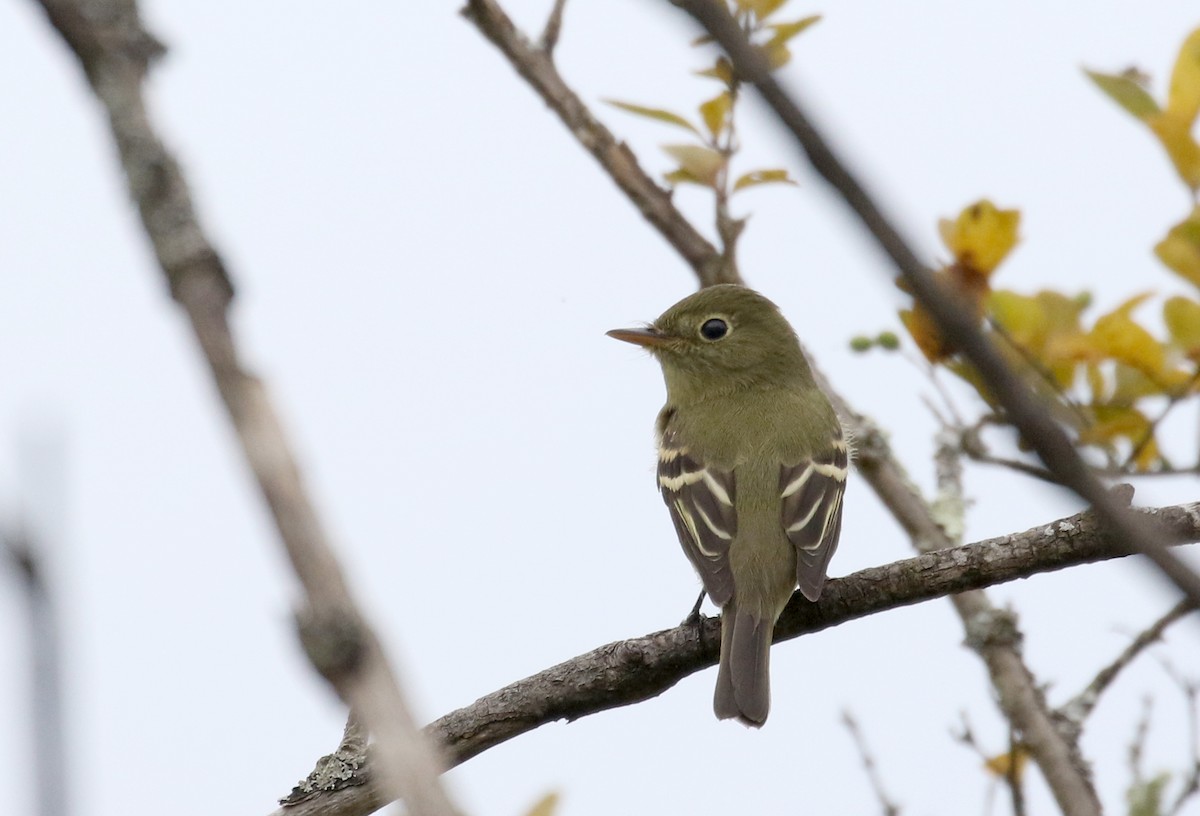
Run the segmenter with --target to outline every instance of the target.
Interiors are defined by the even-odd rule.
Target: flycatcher
[[[752,727],[762,726],[769,712],[769,651],[774,625],[797,586],[808,601],[818,600],[839,536],[849,453],[840,422],[829,402],[815,382],[796,335],[775,304],[750,289],[733,284],[707,287],[675,304],[647,328],[611,330],[609,336],[647,348],[662,366],[668,398],[657,419],[658,483],[684,551],[699,574],[708,597],[722,609],[722,640],[714,708],[719,719],[735,718]]]

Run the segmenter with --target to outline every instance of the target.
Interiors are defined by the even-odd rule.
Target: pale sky
[[[677,625],[699,590],[653,484],[652,423],[664,395],[658,367],[645,354],[604,337],[604,330],[652,318],[696,286],[690,272],[453,3],[247,4],[178,1],[146,4],[147,25],[172,49],[149,82],[155,115],[188,174],[200,211],[238,286],[234,323],[248,363],[268,381],[350,578],[399,669],[422,723],[600,644]],[[22,438],[61,433],[67,450],[67,512],[51,557],[64,615],[72,795],[79,815],[264,813],[339,740],[344,711],[299,653],[290,620],[298,592],[187,327],[168,296],[120,178],[107,128],[77,66],[30,1],[0,4],[0,512],[42,503],[17,465]],[[1192,206],[1155,142],[1088,82],[1079,68],[1148,71],[1160,98],[1179,43],[1200,21],[1194,2],[899,4],[861,0],[810,7],[793,0],[784,16],[826,15],[797,41],[785,76],[929,260],[942,257],[935,222],[982,196],[1022,211],[1022,243],[998,272],[998,287],[1091,291],[1108,308],[1136,291],[1185,292],[1149,249]],[[550,789],[561,792],[561,816],[642,813],[868,814],[878,811],[840,713],[849,708],[865,732],[891,794],[911,816],[982,813],[988,783],[975,756],[950,738],[964,711],[989,751],[1008,745],[983,671],[945,600],[853,622],[773,649],[773,713],[761,732],[712,717],[713,669],[692,676],[653,701],[524,734],[450,772],[446,781],[466,812],[515,816]],[[931,487],[932,386],[900,355],[851,355],[849,337],[899,326],[888,265],[752,100],[741,120],[746,168],[786,165],[802,184],[746,193],[735,206],[754,213],[741,246],[746,281],[778,302],[836,388],[884,427],[916,481]],[[565,77],[656,174],[670,168],[658,147],[682,134],[601,105],[606,97],[691,112],[715,87],[688,74],[708,58],[685,44],[696,32],[665,0],[570,0],[556,58]],[[1124,561],[1038,577],[989,590],[1022,617],[1028,663],[1060,704],[1176,598],[1146,564]],[[1128,777],[1124,756],[1145,694],[1157,698],[1147,769],[1180,768],[1187,759],[1183,701],[1151,656],[1123,675],[1091,719],[1083,741],[1107,808],[1120,813]],[[1077,511],[1075,500],[1022,477],[971,466],[968,541],[1021,530]],[[27,641],[14,580],[0,572],[0,768],[27,763]],[[908,541],[853,474],[834,577],[911,555]],[[1200,677],[1200,625],[1179,623],[1159,653]],[[1139,484],[1138,504],[1194,500],[1195,479]],[[1190,406],[1169,427],[1166,443],[1195,456],[1196,410]],[[508,0],[506,10],[535,36],[550,1]],[[708,232],[707,198],[682,189],[675,197]],[[32,812],[20,774],[9,776],[9,813]],[[1030,782],[1031,813],[1053,810],[1037,774]]]

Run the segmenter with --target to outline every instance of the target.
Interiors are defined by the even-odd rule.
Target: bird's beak
[[[670,342],[671,338],[652,326],[645,328],[616,329],[606,332],[607,336],[626,342],[648,348],[661,347]]]

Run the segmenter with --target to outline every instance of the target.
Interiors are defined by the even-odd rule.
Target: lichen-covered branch
[[[576,720],[591,714],[639,702],[663,693],[685,677],[717,663],[720,640],[720,619],[702,618],[699,624],[688,624],[632,639],[608,644],[505,687],[435,721],[426,730],[442,743],[452,764],[461,763],[501,743],[555,720]],[[780,642],[888,610],[1041,573],[1125,555],[1091,513],[1085,512],[1011,535],[932,552],[828,581],[819,603],[811,603],[796,595],[776,626],[775,640]],[[275,816],[363,816],[386,802],[372,784],[368,761],[345,787],[325,797],[313,797],[276,812]],[[1200,540],[1200,503],[1138,511],[1155,523],[1165,541],[1180,543]]]

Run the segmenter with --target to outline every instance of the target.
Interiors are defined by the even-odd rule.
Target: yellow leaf
[[[555,792],[550,792],[544,796],[527,812],[526,816],[552,816],[557,811],[558,799],[558,794]]]
[[[1189,378],[1187,374],[1179,370],[1167,367],[1165,350],[1162,344],[1132,318],[1132,312],[1149,297],[1148,293],[1131,298],[1114,310],[1098,319],[1092,329],[1089,337],[1092,347],[1099,353],[1137,370],[1158,385],[1158,390],[1174,388],[1187,382]]]
[[[986,760],[985,768],[993,774],[1002,778],[1014,778],[1019,783],[1029,758],[1029,751],[1021,744],[1016,744],[1011,751],[996,755]]]
[[[1087,75],[1108,96],[1130,114],[1139,119],[1145,120],[1161,112],[1158,104],[1142,86],[1129,76],[1105,74],[1084,69]]]
[[[936,324],[926,311],[915,309],[911,310],[902,310],[899,314],[901,321],[924,355],[931,362],[936,363],[948,356],[950,352],[948,345],[944,343],[938,330]]]
[[[1161,458],[1157,443],[1153,436],[1153,427],[1149,419],[1138,409],[1126,406],[1096,405],[1091,407],[1096,416],[1096,422],[1090,427],[1080,432],[1078,439],[1081,444],[1101,446],[1113,450],[1117,442],[1124,440],[1128,446],[1129,454],[1134,455],[1133,463],[1139,471],[1149,471]]]
[[[761,51],[768,63],[770,70],[775,70],[787,64],[791,58],[791,53],[785,42],[781,41],[778,42],[772,39],[762,46],[760,46]]]
[[[954,221],[944,220],[938,223],[943,241],[959,263],[988,276],[1016,244],[1020,215],[1019,210],[999,210],[990,201],[982,200],[965,208]]]
[[[787,0],[738,0],[738,6],[748,10],[753,11],[759,20],[765,20],[787,2]]]
[[[723,131],[732,105],[732,99],[729,91],[725,91],[700,105],[699,110],[702,118],[710,133],[715,137]]]
[[[749,187],[771,183],[782,183],[796,185],[795,181],[789,177],[787,169],[768,169],[748,172],[739,177],[734,184],[733,188],[734,192]]]
[[[1200,302],[1181,296],[1172,296],[1163,305],[1163,318],[1173,345],[1183,349],[1192,356],[1200,352]]]
[[[1092,393],[1092,402],[1097,403],[1106,399],[1109,392],[1109,388],[1100,365],[1095,362],[1089,362],[1086,366],[1086,376],[1089,388]]]
[[[1191,135],[1192,121],[1173,111],[1169,110],[1148,118],[1147,123],[1162,144],[1181,179],[1193,192],[1200,188],[1200,146]]]
[[[666,110],[647,107],[605,98],[604,102],[627,112],[684,128],[700,136],[700,132],[691,122],[679,115]]]
[[[1121,438],[1134,440],[1134,444],[1140,443],[1150,428],[1150,421],[1139,409],[1122,405],[1093,405],[1091,409],[1095,412],[1097,421],[1090,427],[1080,432],[1079,441],[1084,444],[1095,444],[1110,443]]]
[[[662,149],[678,161],[681,169],[689,174],[696,183],[711,187],[715,186],[719,175],[726,163],[726,158],[719,152],[713,149],[698,145],[665,145]]]
[[[697,75],[716,79],[731,87],[734,81],[734,74],[732,66],[726,57],[720,55],[712,68],[694,72]]]
[[[996,290],[989,293],[987,304],[988,311],[992,318],[1003,327],[1013,340],[1024,348],[1032,352],[1039,352],[1044,344],[1047,328],[1046,314],[1036,298],[1005,290]]]
[[[1173,113],[1190,124],[1194,123],[1200,108],[1200,27],[1191,33],[1182,45],[1173,70],[1168,93],[1167,110]]]
[[[775,24],[768,26],[773,32],[768,44],[783,44],[821,20],[821,15],[813,15],[792,22]]]
[[[1140,440],[1133,442],[1136,452],[1133,462],[1136,469],[1141,472],[1148,472],[1161,458],[1161,454],[1155,438],[1152,433],[1144,442]]]
[[[1196,286],[1200,287],[1200,207],[1196,207],[1188,218],[1171,228],[1166,237],[1155,246],[1154,251],[1157,257],[1169,268]]]

